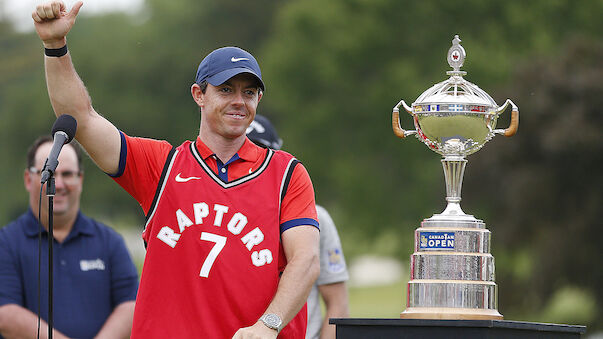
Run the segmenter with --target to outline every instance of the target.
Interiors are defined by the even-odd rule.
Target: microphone
[[[58,157],[63,146],[71,141],[76,134],[77,122],[72,116],[65,114],[60,116],[59,116],[53,125],[51,134],[52,133],[54,141],[49,155],[44,166],[41,177],[41,183],[44,184],[55,171],[58,164]]]

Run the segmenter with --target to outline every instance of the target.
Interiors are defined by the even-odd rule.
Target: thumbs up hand
[[[36,31],[46,48],[59,48],[65,45],[66,41],[65,37],[72,28],[83,2],[79,1],[75,4],[69,12],[63,2],[59,0],[53,0],[37,6],[35,10],[32,14]]]

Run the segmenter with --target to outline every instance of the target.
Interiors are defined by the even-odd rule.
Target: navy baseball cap
[[[221,85],[229,79],[238,74],[243,73],[249,73],[255,76],[259,82],[261,89],[265,92],[265,87],[262,80],[260,68],[255,58],[249,52],[237,47],[223,47],[213,51],[204,58],[199,65],[196,75],[195,81],[198,85],[205,80],[212,85],[217,86]]]
[[[254,120],[247,129],[246,132],[247,137],[253,142],[261,146],[270,148],[278,150],[282,147],[283,142],[281,138],[278,137],[276,130],[268,118],[257,113]]]

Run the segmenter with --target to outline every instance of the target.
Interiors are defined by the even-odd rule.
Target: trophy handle
[[[407,112],[412,115],[412,109],[402,100],[393,108],[392,119],[392,125],[394,134],[400,138],[404,138],[407,136],[412,135],[417,133],[416,129],[408,131],[401,128],[399,116],[399,107],[402,105]]]
[[[508,106],[510,104],[512,108],[510,124],[508,128],[504,129],[497,129],[492,132],[496,134],[501,134],[507,137],[511,137],[511,136],[515,135],[518,129],[519,121],[519,114],[518,107],[508,98],[506,101],[496,112],[497,115],[502,113]]]

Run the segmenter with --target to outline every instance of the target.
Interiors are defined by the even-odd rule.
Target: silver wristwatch
[[[260,320],[268,327],[277,331],[278,332],[280,332],[282,324],[282,320],[278,315],[271,313],[270,313],[262,315],[259,320]]]

